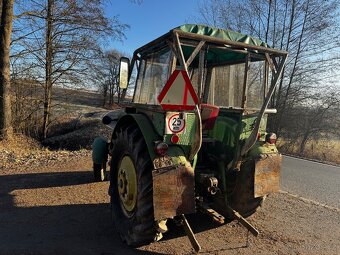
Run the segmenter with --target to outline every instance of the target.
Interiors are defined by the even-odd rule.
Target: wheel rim
[[[137,196],[137,182],[136,171],[133,162],[130,157],[130,156],[125,155],[122,159],[119,166],[118,170],[118,174],[117,183],[118,191],[121,203],[123,207],[128,214],[132,212],[134,209],[136,204]]]

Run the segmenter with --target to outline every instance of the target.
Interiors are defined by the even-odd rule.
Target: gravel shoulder
[[[57,160],[48,159],[42,164],[33,163],[14,165],[3,169],[0,173],[0,254],[192,254],[193,250],[183,230],[175,226],[171,227],[172,231],[168,234],[160,242],[134,249],[128,247],[120,241],[110,222],[109,197],[107,193],[109,182],[94,183],[92,177],[90,152],[85,150],[82,152],[66,154]],[[340,254],[340,211],[318,205],[284,193],[278,193],[267,198],[262,208],[248,220],[260,230],[260,235],[256,238],[249,235],[249,246],[246,246],[247,231],[235,221],[222,226],[218,226],[205,216],[199,214],[188,217],[197,238],[203,249],[201,254],[336,254]]]

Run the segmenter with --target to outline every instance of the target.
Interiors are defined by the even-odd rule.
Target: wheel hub
[[[129,213],[131,213],[134,209],[136,204],[137,194],[137,185],[136,170],[133,163],[132,159],[128,156],[127,155],[122,158],[122,159],[118,169],[118,173],[117,184],[119,196],[124,209]]]

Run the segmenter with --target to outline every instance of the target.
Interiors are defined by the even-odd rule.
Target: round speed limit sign
[[[168,129],[173,133],[179,133],[183,131],[185,127],[185,119],[179,117],[181,116],[177,113],[175,114],[174,114],[168,118]]]

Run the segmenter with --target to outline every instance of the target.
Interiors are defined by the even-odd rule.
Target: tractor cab
[[[266,131],[267,114],[276,113],[276,109],[268,109],[269,101],[273,93],[287,56],[286,52],[273,49],[258,39],[232,31],[219,29],[200,25],[184,25],[172,30],[168,33],[144,46],[136,50],[133,56],[129,76],[136,75],[134,91],[131,105],[140,109],[153,109],[158,112],[164,110],[158,98],[174,70],[184,70],[187,74],[198,98],[198,106],[201,117],[202,141],[204,150],[204,142],[212,139],[216,140],[219,153],[224,155],[224,161],[232,168],[236,167],[241,158],[245,156],[257,142],[265,142],[268,135]],[[181,101],[187,92],[183,88],[172,95],[174,101]],[[166,110],[172,109],[182,111],[184,105],[176,104]],[[217,154],[214,148],[212,154]],[[276,152],[276,148],[271,148]]]

